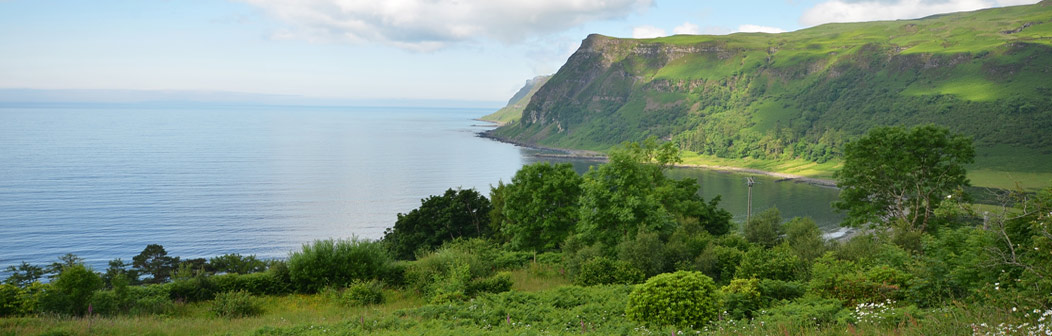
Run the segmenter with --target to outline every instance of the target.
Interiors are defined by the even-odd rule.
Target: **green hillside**
[[[558,147],[603,150],[623,141],[638,141],[652,135],[669,140],[698,155],[699,160],[766,167],[813,166],[826,168],[800,171],[805,175],[827,176],[839,158],[842,145],[878,125],[938,124],[973,137],[979,150],[972,180],[978,185],[1007,186],[1018,180],[1029,186],[1045,186],[1052,177],[1052,31],[1052,1],[1037,4],[934,16],[924,19],[824,25],[783,34],[741,33],[722,36],[682,35],[652,39],[621,39],[591,34],[556,74],[534,96],[522,113],[522,120],[494,130],[493,135],[518,141]]]
[[[551,77],[550,75],[547,76],[538,76],[527,81],[525,85],[511,98],[506,106],[493,113],[479,118],[482,120],[496,122],[500,124],[505,124],[516,121],[522,116],[522,112],[525,108],[533,96]]]

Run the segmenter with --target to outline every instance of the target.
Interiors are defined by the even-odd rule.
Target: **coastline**
[[[675,167],[682,168],[692,168],[728,172],[750,174],[767,176],[779,178],[776,182],[785,182],[804,183],[817,186],[837,189],[835,180],[815,178],[792,174],[766,171],[757,169],[740,167],[715,165],[693,164],[676,164]],[[567,158],[587,160],[606,161],[606,155],[600,152],[593,151],[548,147],[516,141],[496,136],[491,133],[492,130],[475,133],[479,137],[526,148],[555,152],[555,154],[539,153],[534,155],[540,157]],[[479,119],[473,120],[488,122],[495,124],[501,124],[497,122]]]

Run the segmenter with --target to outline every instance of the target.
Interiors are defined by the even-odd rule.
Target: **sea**
[[[494,125],[474,120],[492,110],[473,108],[266,106],[144,104],[125,105],[39,104],[31,105],[0,105],[0,269],[24,262],[45,265],[70,252],[78,256],[97,271],[105,269],[108,261],[119,258],[129,261],[149,244],[161,244],[172,257],[205,258],[229,253],[281,259],[315,239],[380,239],[398,216],[419,206],[422,199],[452,188],[475,189],[486,195],[498,181],[508,182],[521,165],[544,161],[569,162],[582,173],[599,162],[573,158],[552,158],[544,151],[503,143],[477,136]],[[832,188],[782,181],[771,177],[753,176],[752,213],[777,206],[784,217],[810,216],[828,231],[834,231],[843,217],[829,208],[838,191]],[[745,219],[748,193],[744,175],[699,169],[677,169],[669,174],[679,178],[697,178],[705,200],[718,196],[739,222]]]

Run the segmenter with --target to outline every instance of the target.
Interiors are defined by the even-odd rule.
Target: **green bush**
[[[699,272],[678,271],[674,273],[661,274],[649,279],[643,284],[636,287],[629,296],[625,312],[627,317],[632,320],[650,325],[674,325],[680,327],[700,328],[716,317],[719,311],[719,301],[717,289],[712,279]]]
[[[791,280],[797,277],[797,273],[801,263],[795,252],[784,243],[772,249],[754,248],[744,254],[738,267],[735,274],[735,278],[752,278],[786,280]]]
[[[744,236],[749,242],[769,248],[774,246],[780,243],[783,230],[781,223],[780,211],[776,208],[770,208],[763,211],[751,218],[745,223],[743,228]]]
[[[557,265],[562,263],[564,258],[564,254],[560,252],[544,252],[536,255],[535,259],[537,263],[547,265]]]
[[[479,293],[498,293],[511,290],[513,282],[510,272],[500,272],[490,277],[477,279],[472,280],[468,285],[466,290],[466,294],[471,295],[475,295]]]
[[[415,262],[408,264],[405,271],[405,276],[407,284],[434,302],[442,302],[466,298],[470,295],[468,286],[475,280],[489,277],[494,273],[495,267],[494,262],[498,253],[488,242],[478,239],[453,241],[435,251],[422,256]]]
[[[741,262],[744,254],[739,248],[710,244],[700,255],[695,258],[695,268],[701,271],[712,278],[718,283],[724,284],[729,283],[737,271],[738,266]]]
[[[865,269],[853,261],[835,260],[830,253],[816,260],[812,268],[812,278],[809,285],[811,292],[827,298],[833,298],[843,301],[850,306],[860,303],[868,303],[883,302],[889,299],[897,300],[906,294],[904,290],[910,278],[909,274],[887,265],[876,265]]]
[[[721,300],[723,308],[731,319],[736,319],[751,318],[754,312],[763,307],[763,298],[759,289],[759,285],[760,279],[733,279],[730,284],[721,288],[722,297]]]
[[[211,278],[199,273],[197,276],[176,280],[169,284],[169,294],[172,299],[187,302],[193,302],[210,300],[214,298],[217,292],[217,289]]]
[[[261,305],[255,297],[245,291],[235,291],[233,292],[224,292],[216,295],[211,307],[211,312],[217,316],[231,318],[252,316],[259,315],[263,310]]]
[[[497,257],[495,261],[495,266],[501,269],[505,269],[520,268],[532,260],[536,254],[532,252],[502,251]]]
[[[361,306],[384,303],[383,288],[383,284],[375,279],[369,281],[356,281],[344,290],[340,296],[342,303],[352,306]]]
[[[626,239],[617,245],[617,255],[619,260],[627,263],[640,270],[647,276],[651,276],[662,273],[666,270],[665,259],[665,247],[663,242],[659,238],[657,233],[649,232],[639,232],[634,239]]]
[[[57,292],[56,295],[49,296],[48,307],[49,311],[61,313],[68,313],[79,316],[83,315],[87,312],[91,297],[96,290],[101,288],[103,284],[101,279],[97,274],[81,264],[77,264],[63,268],[62,272],[57,276],[52,284],[52,289]],[[57,307],[64,302],[69,305],[65,307]]]
[[[379,242],[353,238],[349,240],[317,240],[310,244],[304,244],[301,252],[295,252],[290,255],[288,262],[290,281],[299,292],[312,293],[329,286],[344,287],[357,280],[379,279],[391,264],[391,259],[383,247]]]
[[[613,260],[603,257],[596,257],[583,264],[573,280],[574,284],[581,286],[589,286],[613,284],[636,284],[642,282],[645,278],[644,273],[630,264],[619,260]]]
[[[266,270],[267,266],[265,261],[257,259],[255,255],[243,256],[234,252],[233,254],[227,254],[210,258],[208,262],[209,266],[216,272],[243,274],[262,272]]]
[[[851,318],[851,310],[845,309],[841,301],[833,299],[823,299],[815,297],[804,297],[787,304],[773,307],[765,310],[756,319],[761,322],[772,325],[784,325],[804,328],[834,324],[838,322],[848,322]]]
[[[20,289],[16,286],[9,284],[0,284],[0,317],[14,316],[19,314],[21,305],[20,293]]]
[[[132,315],[152,315],[170,313],[174,308],[174,304],[170,298],[169,289],[170,291],[170,284],[163,285],[128,286],[128,295],[131,299],[129,303],[128,313]]]
[[[281,282],[273,272],[263,272],[262,273],[240,274],[226,274],[214,276],[210,279],[216,292],[222,292],[244,290],[254,295],[277,295],[289,293],[290,289],[287,283]]]
[[[811,261],[819,257],[825,253],[826,249],[826,243],[822,235],[822,232],[814,221],[809,217],[801,218],[797,216],[784,225],[785,235],[785,240],[802,260]]]
[[[803,296],[807,291],[807,284],[797,281],[786,281],[770,279],[762,279],[758,284],[758,288],[764,299],[766,306],[782,300],[792,300]]]

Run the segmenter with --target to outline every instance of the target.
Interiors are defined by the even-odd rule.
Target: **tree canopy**
[[[412,260],[418,249],[435,249],[445,242],[460,238],[486,237],[492,233],[489,223],[490,201],[473,189],[447,189],[443,195],[429,197],[421,201],[421,206],[405,214],[398,214],[395,225],[385,231],[383,240],[393,257],[404,260]]]
[[[539,251],[554,250],[572,232],[577,221],[582,178],[575,172],[569,163],[553,165],[546,162],[523,166],[512,179],[512,184],[504,185],[500,194],[503,198],[501,211],[503,223],[500,223],[501,232],[509,239],[513,249]]]
[[[975,152],[970,138],[960,135],[952,134],[945,128],[928,125],[906,129],[902,127],[881,127],[872,129],[868,134],[844,146],[844,167],[834,175],[841,190],[840,200],[834,203],[835,208],[847,211],[846,225],[857,226],[865,224],[878,225],[889,225],[909,230],[927,230],[940,203],[957,189],[970,185],[963,166],[973,162]]]

